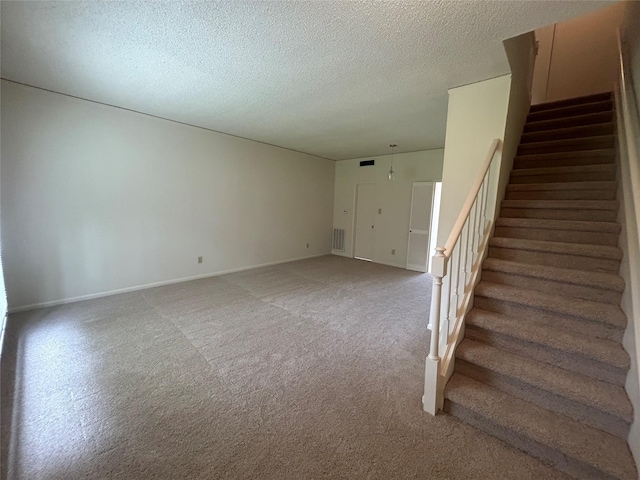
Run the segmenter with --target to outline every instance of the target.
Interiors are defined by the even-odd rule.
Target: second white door
[[[375,194],[376,184],[358,184],[356,187],[355,232],[354,257],[361,259],[370,261],[373,259],[375,232]]]
[[[434,184],[430,182],[414,182],[412,192],[412,198],[410,216],[409,235],[407,261],[406,268],[410,270],[425,272],[427,271],[429,255],[430,233],[433,206]]]

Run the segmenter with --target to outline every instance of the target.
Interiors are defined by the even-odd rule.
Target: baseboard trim
[[[406,269],[406,266],[392,263],[373,260],[371,260],[371,264],[372,263],[388,266],[402,269]],[[343,252],[332,250],[331,254],[334,255],[343,257],[348,258],[355,258]],[[415,272],[418,273],[428,273],[426,272]],[[410,270],[408,271],[412,271],[414,270]]]
[[[402,269],[409,271],[413,271],[413,270],[410,270],[406,268],[406,266],[395,264],[388,262],[377,261],[373,261],[373,263]],[[422,272],[414,272],[416,271],[413,272],[418,273],[424,273]]]
[[[162,286],[180,283],[217,276],[270,266],[329,255],[329,253],[321,253],[312,255],[271,262],[210,273],[188,277],[156,282],[91,294],[83,295],[50,301],[9,308],[8,312],[9,314],[22,312],[39,308],[43,308],[56,306],[88,300],[137,291]]]

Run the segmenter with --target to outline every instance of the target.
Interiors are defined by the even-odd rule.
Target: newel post
[[[423,403],[423,410],[435,416],[440,404],[439,377],[439,369],[440,357],[439,353],[440,333],[440,317],[442,286],[442,280],[446,272],[447,257],[444,255],[445,247],[436,247],[436,253],[432,258],[432,268],[431,273],[433,277],[433,285],[431,303],[430,320],[429,324],[431,328],[430,350],[425,365],[425,379],[424,394],[422,399]]]

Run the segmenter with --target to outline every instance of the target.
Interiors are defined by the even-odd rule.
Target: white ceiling
[[[1,2],[2,78],[333,159],[352,158],[389,153],[388,143],[398,143],[398,153],[443,147],[447,98],[446,89],[509,73],[501,41],[544,25],[590,12],[609,3],[605,1],[482,1],[468,2],[439,0],[418,2],[280,1],[171,2]]]

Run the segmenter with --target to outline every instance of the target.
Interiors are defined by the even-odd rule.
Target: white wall
[[[584,16],[556,24],[554,33],[550,38],[546,30],[536,32],[542,44],[541,53],[544,55],[548,48],[551,52],[548,58],[549,64],[544,65],[546,56],[540,56],[535,70],[548,70],[548,86],[537,81],[534,93],[534,103],[541,103],[614,90],[613,86],[617,77],[617,59],[616,30],[625,17],[626,2],[619,2],[606,8]],[[552,38],[552,45],[547,44]],[[543,72],[537,72],[541,77]]]
[[[504,197],[512,168],[531,103],[532,88],[534,71],[534,65],[536,60],[535,51],[535,36],[532,31],[504,42],[505,52],[507,56],[512,74],[506,123],[497,198],[500,202]]]
[[[396,176],[394,181],[388,181],[387,173],[390,167],[391,155],[355,159],[336,162],[334,206],[334,228],[345,228],[345,256],[353,257],[353,238],[355,195],[356,185],[362,183],[375,183],[377,207],[382,209],[382,214],[376,215],[375,232],[374,262],[405,268],[407,251],[412,188],[413,182],[440,181],[442,173],[443,149],[398,154],[394,158],[394,169]],[[359,161],[371,159],[375,160],[375,166],[359,167]],[[395,256],[390,252],[395,249]]]
[[[2,349],[2,342],[3,336],[1,332],[4,326],[4,323],[7,312],[8,307],[3,267],[3,260],[2,243],[0,240],[0,353]],[[0,152],[0,179],[1,177],[1,150]],[[1,231],[1,208],[0,210],[0,233]],[[0,182],[0,193],[1,191],[1,180]],[[1,101],[1,93],[0,95],[0,103]],[[0,90],[1,92],[1,85]],[[0,238],[1,240],[1,233]]]
[[[625,17],[627,22],[625,40],[631,72],[632,80],[636,97],[636,111],[640,112],[640,2],[633,2],[628,5]]]
[[[623,141],[619,153],[621,160],[620,182],[622,187],[619,192],[621,207],[619,214],[619,222],[623,225],[619,245],[623,252],[620,274],[625,281],[625,290],[622,297],[621,306],[628,319],[628,325],[622,342],[630,356],[631,367],[626,382],[625,387],[634,408],[635,413],[629,436],[629,445],[637,464],[640,464],[640,359],[637,348],[640,344],[640,260],[639,214],[638,203],[640,197],[640,183],[627,167],[627,165],[640,174],[640,158],[637,153],[640,149],[640,120],[637,115],[640,110],[639,98],[640,88],[640,3],[630,4],[626,16],[627,24],[623,31],[626,74],[630,76],[635,93],[635,109],[632,98],[628,106],[629,116],[624,116],[625,108],[619,108],[617,113],[625,119],[619,125],[618,137]],[[631,129],[621,129],[628,125]]]
[[[2,86],[2,170],[1,175],[2,241],[10,309],[64,299],[321,254],[330,253],[334,173],[334,162],[324,159],[3,81]],[[204,264],[197,264],[197,256],[204,256]]]
[[[532,105],[546,102],[549,76],[549,70],[551,62],[552,47],[554,39],[556,24],[552,24],[535,30],[535,39],[538,45],[533,77],[532,100]]]
[[[449,101],[442,176],[442,192],[438,238],[438,245],[444,245],[486,157],[491,143],[495,138],[504,139],[510,92],[511,74],[449,90]]]

